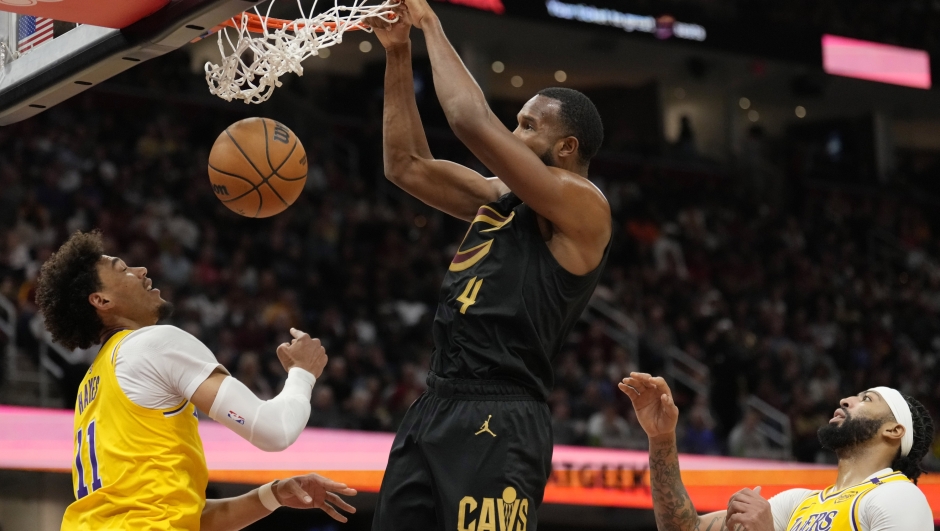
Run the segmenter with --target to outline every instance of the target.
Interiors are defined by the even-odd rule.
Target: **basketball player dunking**
[[[230,376],[204,344],[180,328],[155,324],[173,308],[160,297],[143,267],[128,267],[121,259],[104,255],[100,233],[76,233],[42,266],[36,299],[52,337],[67,348],[102,346],[82,382],[75,405],[73,483],[76,501],[67,508],[62,524],[63,531],[117,529],[228,531],[242,529],[282,505],[298,508],[320,508],[339,521],[347,521],[333,506],[355,511],[336,494],[355,495],[355,490],[315,474],[274,481],[237,498],[205,500],[208,474],[195,414],[197,407],[257,447],[267,451],[282,451],[296,440],[309,418],[311,390],[328,359],[320,342],[292,328],[293,342],[280,345],[276,353],[289,375],[280,395],[262,402],[245,385]]]
[[[784,491],[766,501],[760,494],[760,489],[743,489],[730,497],[727,510],[699,516],[682,484],[676,446],[676,429],[678,413],[669,388],[663,378],[643,373],[633,373],[618,386],[632,401],[639,422],[649,437],[650,447],[649,459],[651,488],[657,525],[661,531],[929,531],[934,529],[931,511],[925,496],[916,486],[923,458],[930,449],[933,436],[933,423],[926,408],[916,400],[888,387],[877,387],[843,399],[828,424],[819,429],[818,435],[823,447],[835,451],[838,457],[838,474],[835,484],[821,491],[796,488]]]
[[[536,529],[539,507],[551,469],[552,433],[546,398],[553,385],[552,361],[592,294],[605,261],[611,233],[610,209],[604,196],[587,178],[589,162],[601,144],[604,131],[595,106],[582,94],[571,89],[547,88],[529,100],[518,114],[518,125],[512,133],[492,114],[481,91],[446,38],[438,19],[424,0],[405,0],[400,10],[402,22],[373,25],[387,55],[383,139],[386,176],[410,194],[441,211],[471,223],[467,233],[446,273],[433,326],[434,349],[427,391],[411,407],[394,439],[373,522],[373,530]],[[411,25],[424,30],[437,95],[454,133],[498,178],[487,178],[461,165],[432,158],[415,102],[409,33]]]

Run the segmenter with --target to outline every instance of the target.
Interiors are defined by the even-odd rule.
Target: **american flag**
[[[22,53],[36,46],[53,38],[53,19],[33,16],[24,15],[19,17],[18,24],[18,51]]]

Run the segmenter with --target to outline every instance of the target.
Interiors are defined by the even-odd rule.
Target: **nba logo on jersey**
[[[245,424],[245,420],[244,418],[233,411],[230,410],[228,413],[228,417],[234,420],[239,424],[243,425]]]

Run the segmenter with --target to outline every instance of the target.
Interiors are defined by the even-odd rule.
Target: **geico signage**
[[[619,464],[594,464],[562,462],[554,462],[552,474],[548,483],[560,487],[600,488],[618,490],[649,490],[648,475],[648,466],[643,466]]]

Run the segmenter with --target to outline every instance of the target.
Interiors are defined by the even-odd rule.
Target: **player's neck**
[[[850,451],[839,452],[838,474],[834,489],[838,491],[863,482],[871,475],[885,468],[890,468],[890,459],[886,459],[882,447],[856,447]]]
[[[113,317],[106,320],[103,320],[105,325],[100,336],[101,343],[103,344],[105,340],[117,331],[124,330],[136,330],[141,328],[146,325],[125,317]]]

